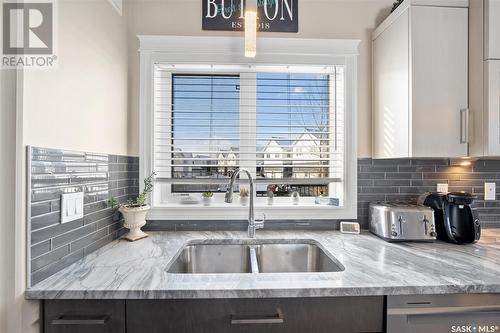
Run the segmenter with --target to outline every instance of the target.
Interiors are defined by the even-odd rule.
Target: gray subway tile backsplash
[[[31,197],[30,242],[31,285],[35,284],[122,235],[126,231],[123,227],[121,216],[109,207],[109,199],[114,196],[119,200],[125,200],[138,193],[138,158],[87,152],[77,152],[45,148],[31,147],[31,186],[30,193]],[[60,224],[61,194],[84,191],[84,218],[64,224]]]
[[[31,273],[31,279],[33,285],[49,277],[59,271],[65,268],[84,257],[84,251],[80,249],[79,251],[73,252],[66,256],[43,267],[38,270]]]
[[[368,206],[370,201],[401,201],[416,202],[419,195],[426,192],[435,191],[437,183],[447,183],[450,191],[464,191],[471,192],[477,196],[474,206],[484,227],[500,227],[500,196],[497,195],[497,201],[484,201],[484,182],[496,182],[498,190],[500,186],[500,160],[482,160],[472,161],[471,166],[454,166],[449,159],[399,159],[383,160],[362,159],[358,160],[358,220],[364,229],[368,227]],[[364,180],[373,180],[372,186]],[[386,169],[379,167],[383,165]],[[398,171],[394,172],[395,167]]]
[[[31,243],[33,247],[33,245],[46,240],[49,240],[57,236],[73,230],[82,226],[83,226],[83,218],[78,220],[73,221],[63,224],[59,224],[46,228],[34,231],[31,231]]]
[[[65,245],[58,248],[54,249],[47,253],[31,260],[31,272],[34,272],[42,268],[67,256],[70,252],[70,244]]]
[[[31,210],[31,280],[33,285],[127,232],[122,226],[121,216],[108,206],[108,202],[111,196],[123,201],[137,194],[139,189],[139,159],[135,157],[79,152],[72,152],[42,148],[32,148]],[[384,160],[358,159],[358,220],[363,228],[368,228],[368,204],[374,201],[401,201],[416,202],[419,195],[427,191],[434,191],[438,183],[448,183],[450,191],[470,191],[478,196],[474,206],[484,227],[500,227],[500,195],[497,201],[484,201],[483,192],[484,182],[489,181],[497,182],[497,190],[500,194],[500,160],[479,160],[466,167],[451,165],[449,159],[398,159]],[[224,221],[149,221],[146,230],[244,230],[247,224],[244,220],[228,223]],[[68,193],[84,191],[84,219],[60,224],[60,197],[62,193]],[[339,220],[301,220],[299,221],[267,221],[266,229],[315,229],[324,230],[339,229]]]
[[[31,247],[31,258],[35,258],[40,256],[50,251],[51,247],[51,240],[48,240],[41,242],[32,246]]]
[[[368,159],[358,159],[358,221],[364,229],[368,228],[369,203],[377,201],[401,201],[415,203],[421,193],[436,191],[437,183],[448,183],[450,191],[469,191],[478,196],[474,206],[484,227],[500,227],[500,195],[497,195],[497,201],[484,201],[483,187],[485,181],[497,182],[497,192],[500,193],[500,160],[483,160],[473,161],[471,166],[452,166],[450,159],[396,159],[376,160]],[[197,221],[148,221],[145,230],[245,230],[247,226],[247,221]],[[332,220],[326,221],[310,220],[312,221],[266,221],[266,228],[271,230],[290,229],[339,229],[339,221]]]

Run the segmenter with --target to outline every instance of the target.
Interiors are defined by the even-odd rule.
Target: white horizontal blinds
[[[343,151],[335,149],[339,120],[335,116],[335,103],[331,103],[336,94],[331,94],[331,85],[336,83],[335,74],[265,73],[257,73],[257,106],[256,111],[257,117],[256,136],[257,152],[257,176],[270,180],[270,185],[274,181],[276,186],[289,186],[281,191],[297,190],[303,196],[329,195],[329,183],[341,180],[342,158]]]
[[[334,75],[330,76],[330,96],[333,96],[330,100],[330,117],[331,127],[334,134],[330,136],[330,149],[335,157],[330,160],[330,177],[334,178],[345,179],[346,175],[345,164],[345,111],[345,92],[344,85],[345,79],[343,66],[336,66],[334,70]],[[329,195],[340,199],[342,206],[346,194],[344,184],[341,182],[333,182],[329,184]],[[355,169],[353,172],[357,172]]]
[[[240,96],[240,75],[198,74],[172,74],[172,129],[169,141],[172,154],[170,161],[165,161],[164,165],[171,168],[172,193],[187,192],[218,191],[218,186],[203,182],[197,183],[196,180],[209,180],[213,183],[218,180],[222,183],[226,183],[228,178],[239,164]],[[189,183],[176,183],[176,179],[183,180],[193,180]]]
[[[239,167],[248,168],[255,176],[257,185],[257,195],[265,195],[269,186],[279,188],[275,193],[297,190],[303,196],[315,196],[319,194],[342,196],[343,185],[334,185],[342,182],[344,175],[343,89],[344,81],[342,67],[312,67],[309,74],[286,67],[273,67],[264,72],[248,66],[221,68],[214,66],[194,69],[165,66],[155,69],[154,82],[155,93],[154,144],[154,166],[162,193],[160,202],[168,202],[173,193],[199,193],[204,191],[223,192],[233,171]]]
[[[172,86],[171,73],[167,71],[163,71],[156,67],[154,71],[153,84],[153,148],[153,169],[157,174],[158,177],[171,178],[171,170],[168,164],[171,158],[171,146],[169,140],[171,136],[171,130]],[[155,204],[166,202],[170,196],[170,188],[168,184],[158,184],[155,188],[153,194],[153,200]]]

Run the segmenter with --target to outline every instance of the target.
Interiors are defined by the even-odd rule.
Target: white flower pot
[[[202,198],[203,202],[203,206],[210,206],[212,202],[212,197],[204,197]]]
[[[239,199],[240,205],[245,206],[247,206],[249,201],[249,197],[240,197]]]
[[[268,206],[272,206],[274,202],[274,197],[267,197],[267,204]]]
[[[140,229],[146,224],[146,215],[150,208],[150,206],[146,205],[141,207],[120,207],[119,211],[123,214],[124,218],[124,227],[130,230],[123,238],[133,241],[144,238],[149,235],[145,233]]]

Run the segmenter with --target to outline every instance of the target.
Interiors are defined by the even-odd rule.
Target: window
[[[172,98],[171,111],[171,124],[161,125],[170,127],[170,133],[164,141],[163,137],[158,139],[157,146],[168,148],[161,150],[161,159],[157,159],[157,171],[161,174],[172,179],[171,193],[200,193],[206,191],[218,192],[222,191],[221,182],[227,182],[229,177],[239,165],[239,151],[240,147],[239,130],[240,79],[238,75],[193,75],[173,74],[171,81]],[[195,181],[197,178],[208,182],[194,184],[176,183],[177,180],[188,180]],[[164,81],[160,75],[159,82]],[[169,115],[164,118],[168,119]]]
[[[341,182],[343,165],[342,160],[342,141],[341,137],[343,113],[343,67],[335,66],[330,73],[313,74],[295,73],[256,73],[256,149],[257,154],[256,165],[257,179],[263,179],[268,187],[258,189],[257,195],[265,195],[267,191],[272,190],[276,196],[289,197],[291,192],[297,191],[301,197],[332,196],[342,199],[343,194],[333,187],[335,182]],[[305,200],[306,204],[312,200]],[[262,154],[267,154],[266,159]]]
[[[259,64],[239,65],[247,61],[236,52],[242,40],[236,38],[212,38],[196,37],[188,38],[141,36],[141,160],[140,173],[142,178],[154,169],[157,173],[151,205],[150,219],[224,219],[245,218],[247,207],[241,207],[237,199],[231,205],[223,202],[229,179],[237,168],[246,168],[253,174],[256,185],[256,205],[259,212],[265,212],[268,219],[305,218],[309,219],[326,218],[331,219],[356,218],[356,166],[355,133],[356,69],[355,65],[357,41],[316,41],[288,39],[260,39]],[[207,191],[214,192],[213,205],[205,208],[201,202],[201,193]],[[325,205],[328,200],[316,200],[320,196],[340,199],[338,206]],[[235,191],[248,187],[248,182],[244,177],[238,181]],[[269,206],[266,197],[271,191],[274,195],[273,205]],[[291,193],[300,193],[299,205],[291,197]],[[297,65],[280,65],[287,62]]]
[[[291,194],[298,191],[303,206],[316,205],[316,196],[334,197],[343,202],[344,196],[342,183],[343,173],[343,66],[337,66],[320,70],[316,67],[310,67],[318,73],[298,73],[284,67],[267,72],[248,72],[248,68],[237,68],[246,72],[225,73],[213,66],[205,73],[184,73],[158,65],[155,70],[154,82],[155,90],[155,115],[154,168],[162,182],[160,186],[165,194],[159,204],[179,204],[182,198],[191,195],[197,199],[205,191],[215,192],[215,203],[221,203],[230,178],[234,171],[240,167],[249,169],[255,177],[257,197],[265,197],[272,191],[278,205],[292,205]]]

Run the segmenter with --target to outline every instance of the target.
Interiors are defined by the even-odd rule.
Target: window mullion
[[[257,90],[256,85],[257,81],[256,77],[256,73],[240,73],[240,80],[241,83],[240,88],[240,162],[239,164],[241,168],[247,168],[255,179],[256,174],[256,98],[257,100],[256,92]]]

